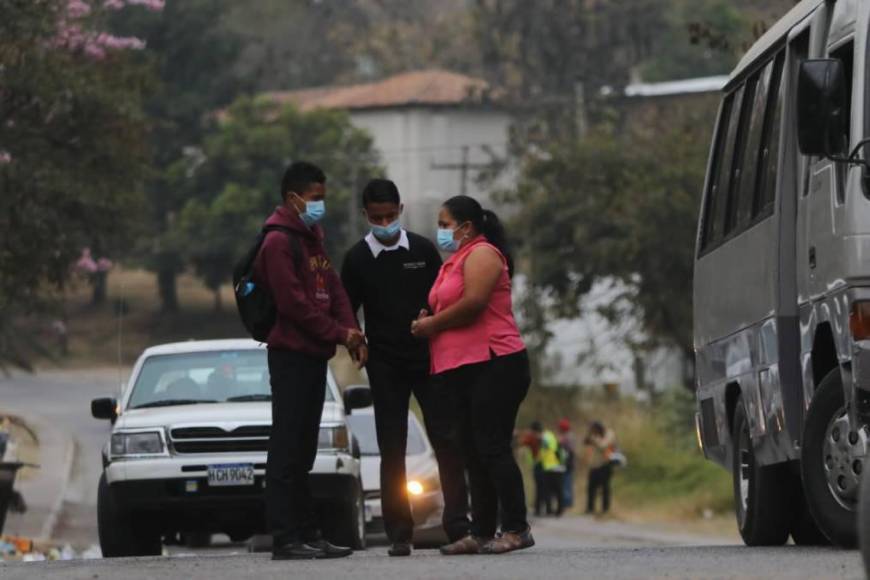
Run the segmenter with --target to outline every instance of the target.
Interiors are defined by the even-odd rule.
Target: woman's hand
[[[420,311],[418,318],[411,323],[411,331],[412,335],[418,338],[428,338],[436,334],[436,327],[435,325],[434,316],[430,316],[425,309]]]

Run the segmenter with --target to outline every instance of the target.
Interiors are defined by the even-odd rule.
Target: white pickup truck
[[[93,417],[113,421],[111,436],[103,451],[103,473],[99,483],[98,520],[101,549],[106,557],[162,554],[162,538],[185,534],[224,533],[237,542],[267,531],[263,500],[267,448],[271,427],[270,385],[265,347],[250,339],[234,339],[166,344],[147,349],[139,358],[121,397],[92,400]],[[365,516],[358,445],[348,429],[346,418],[353,408],[368,406],[372,400],[367,389],[358,387],[345,391],[343,399],[330,371],[328,378],[316,462],[311,474],[311,487],[326,537],[335,543],[361,549],[365,544]]]

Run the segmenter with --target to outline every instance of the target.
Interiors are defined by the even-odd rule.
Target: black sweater
[[[421,309],[428,308],[428,294],[438,274],[442,261],[434,245],[428,239],[407,231],[410,249],[399,248],[391,251],[381,251],[376,259],[364,238],[352,247],[346,254],[342,268],[341,277],[355,313],[362,307],[364,312],[365,328],[371,355],[374,358],[428,368],[429,354],[427,341],[413,337],[410,331],[411,322],[416,319]]]

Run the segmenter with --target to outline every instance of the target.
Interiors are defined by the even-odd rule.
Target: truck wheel
[[[98,524],[98,534],[103,557],[147,556],[160,555],[162,551],[160,534],[143,526],[135,526],[130,516],[117,501],[103,473],[99,481],[97,510]]]
[[[857,529],[856,514],[863,461],[867,438],[863,429],[856,430],[851,426],[846,409],[841,377],[839,368],[834,368],[822,381],[815,393],[806,417],[801,452],[801,476],[809,510],[821,531],[832,543],[844,547],[855,547],[857,543]]]
[[[737,401],[733,426],[734,449],[732,471],[736,513],[739,530],[745,544],[749,546],[771,546],[784,544],[788,539],[791,520],[789,508],[789,494],[784,492],[788,483],[787,464],[781,464],[763,467],[757,466],[744,407],[741,396]]]
[[[366,544],[364,501],[360,485],[354,499],[348,502],[342,502],[336,505],[330,517],[329,533],[328,538],[334,543],[341,546],[348,546],[355,550],[365,550]]]

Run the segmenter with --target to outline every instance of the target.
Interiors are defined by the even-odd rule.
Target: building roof
[[[703,93],[713,93],[721,91],[729,81],[729,76],[725,75],[655,83],[637,83],[626,86],[625,93],[626,97],[656,97]]]
[[[438,106],[480,104],[488,102],[491,96],[489,84],[484,80],[444,70],[430,69],[399,74],[376,82],[334,87],[321,87],[290,91],[267,92],[264,96],[282,104],[292,104],[304,111],[321,108],[353,110],[415,106]]]

